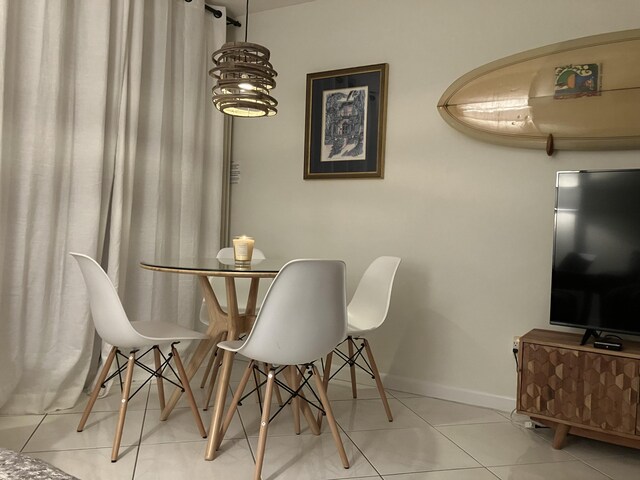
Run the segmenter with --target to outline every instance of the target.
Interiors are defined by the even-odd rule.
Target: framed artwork
[[[304,179],[369,178],[383,178],[386,125],[386,109],[388,64],[378,64],[367,66],[307,74],[306,97],[305,146]]]

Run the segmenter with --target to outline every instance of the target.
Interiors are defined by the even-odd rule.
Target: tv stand
[[[600,334],[594,329],[586,329],[584,334],[580,343],[580,345],[585,345],[592,335],[595,339],[596,339],[600,338]]]
[[[517,411],[555,430],[553,445],[556,449],[563,448],[568,433],[640,449],[640,342],[625,340],[625,351],[600,350],[580,343],[580,334],[534,329],[520,339],[517,403]]]

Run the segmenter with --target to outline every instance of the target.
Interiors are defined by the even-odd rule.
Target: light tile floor
[[[293,435],[293,424],[288,407],[271,423],[262,479],[322,480],[328,479],[441,480],[537,479],[552,480],[635,480],[640,478],[640,451],[570,436],[563,451],[551,448],[552,433],[547,429],[526,429],[521,426],[523,418],[502,412],[393,391],[388,391],[395,422],[388,422],[375,388],[363,385],[359,389],[359,400],[352,400],[350,385],[338,379],[330,384],[329,394],[351,467],[343,469],[325,421],[321,436],[314,436],[304,424],[301,435]],[[259,423],[259,406],[253,397],[244,402],[234,420],[215,460],[209,463],[203,459],[206,441],[200,438],[186,403],[182,400],[167,422],[160,422],[156,391],[154,385],[145,387],[132,402],[127,418],[119,460],[113,464],[109,460],[118,407],[118,389],[114,388],[108,397],[99,400],[83,432],[77,434],[76,427],[87,396],[73,409],[45,415],[0,416],[0,445],[40,458],[83,480],[120,479],[252,479]],[[197,376],[192,383],[198,401],[202,401],[204,396]],[[241,364],[234,368],[231,387],[235,387],[243,369]],[[210,412],[202,412],[204,424],[209,425]]]

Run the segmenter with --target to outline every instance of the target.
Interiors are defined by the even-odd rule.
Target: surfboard
[[[640,149],[640,28],[570,40],[523,52],[500,59],[475,69],[457,79],[443,94],[438,103],[439,113],[448,124],[463,133],[480,140],[507,146],[546,149],[549,155],[556,149],[579,150]]]

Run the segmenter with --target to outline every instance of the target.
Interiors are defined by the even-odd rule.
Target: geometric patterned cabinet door
[[[633,358],[626,358],[602,353],[523,342],[522,347],[522,365],[518,401],[518,410],[533,415],[538,415],[590,428],[595,428],[604,432],[615,432],[632,435],[640,433],[636,431],[638,423],[637,417],[640,382],[640,361]]]
[[[554,432],[553,448],[562,448],[568,435],[577,435],[640,449],[640,341],[623,340],[623,351],[596,350],[592,345],[580,345],[580,334],[534,329],[521,337],[520,342],[517,394],[517,411],[553,428]]]
[[[519,410],[528,413],[543,415],[547,417],[570,421],[579,421],[581,415],[579,409],[581,403],[580,384],[579,352],[560,348],[528,343],[522,343],[522,367],[519,397]]]
[[[639,369],[638,360],[594,353],[581,352],[583,367],[584,393],[585,404],[582,410],[582,424],[600,428],[606,431],[613,431],[633,434],[637,434],[637,421],[639,390]]]

